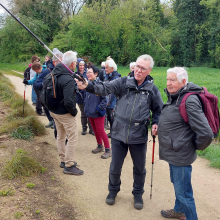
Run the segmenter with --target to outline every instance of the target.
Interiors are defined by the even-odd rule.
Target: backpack
[[[186,93],[181,102],[179,106],[179,110],[182,117],[186,124],[187,123],[188,125],[188,116],[186,110],[186,100],[190,95],[195,94],[197,95],[201,102],[203,109],[203,111],[213,132],[215,138],[216,137],[218,136],[220,120],[219,114],[218,101],[218,97],[208,92],[207,88],[205,87],[203,87],[203,91],[199,92],[192,92]]]
[[[28,67],[24,72],[24,79],[29,80],[30,80],[30,71],[31,67]]]
[[[48,110],[52,111],[58,109],[60,104],[60,103],[64,100],[60,101],[56,94],[57,82],[57,77],[62,74],[58,74],[50,73],[44,77],[44,81],[43,86],[41,93],[41,101],[42,105],[46,107]]]

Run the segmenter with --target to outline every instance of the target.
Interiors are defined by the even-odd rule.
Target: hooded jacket
[[[89,82],[86,91],[100,95],[104,95],[113,94],[117,97],[117,101],[115,109],[115,115],[113,124],[112,129],[112,133],[111,137],[127,144],[137,144],[146,143],[148,136],[148,127],[150,115],[150,110],[152,113],[152,124],[158,124],[159,120],[160,113],[163,105],[162,99],[159,91],[157,87],[153,84],[153,79],[149,76],[145,82],[139,87],[134,77],[121,77],[109,82],[110,81],[100,82]]]
[[[76,93],[75,88],[76,90],[76,84],[74,79],[71,73],[60,63],[58,63],[55,67],[53,71],[53,73],[57,75],[57,97],[60,101],[60,104],[58,109],[51,111],[52,112],[56,114],[65,114],[69,113],[73,116],[76,116],[77,112],[76,105]]]
[[[202,90],[202,88],[192,83],[188,83],[186,86],[181,89],[175,94],[170,94],[165,88],[165,91],[168,97],[168,101],[163,107],[160,118],[158,127],[159,149],[159,155],[160,159],[164,160],[173,165],[180,166],[186,166],[192,164],[196,159],[196,149],[201,149],[211,143],[213,137],[213,133],[205,116],[203,112],[201,103],[197,95],[191,95],[187,98],[186,103],[186,110],[188,115],[189,123],[190,124],[186,124],[182,118],[179,112],[179,105],[184,95],[189,92],[198,92]]]
[[[78,104],[83,104],[84,102],[85,90],[78,90],[77,94],[76,95],[76,99]],[[81,74],[79,72],[79,63],[80,61],[84,61],[85,63],[85,65],[83,75],[84,78],[88,79],[86,74],[87,70],[86,63],[83,59],[79,58],[77,60],[78,63],[76,67],[77,69],[77,73]]]
[[[36,89],[40,91],[41,91],[43,87],[44,77],[50,73],[51,72],[47,69],[45,69],[45,71],[44,69],[36,80],[33,85],[34,89]]]

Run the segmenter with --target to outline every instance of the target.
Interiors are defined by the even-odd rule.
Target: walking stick
[[[24,85],[24,91],[23,104],[23,116],[24,118],[24,113],[25,99],[25,95],[26,89],[26,85]]]
[[[80,75],[73,72],[55,55],[40,39],[31,31],[18,19],[8,10],[0,3],[0,4],[14,19],[28,31],[42,46],[55,57],[56,57],[63,66],[76,78],[80,81],[81,81],[85,82],[85,79],[81,73]]]
[[[153,135],[153,142],[152,157],[152,165],[151,180],[151,186],[150,199],[152,198],[152,193],[153,179],[153,171],[154,157],[155,143],[155,135]]]

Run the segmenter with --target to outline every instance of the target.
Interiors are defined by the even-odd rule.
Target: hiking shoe
[[[90,129],[89,134],[91,134],[95,136],[95,134],[93,130],[91,130]]]
[[[103,145],[100,145],[98,144],[97,148],[93,150],[92,151],[93,154],[97,154],[97,153],[105,151],[104,150],[104,149]]]
[[[107,149],[109,148],[105,149],[104,155],[103,153],[101,156],[102,159],[106,159],[110,157],[111,157],[111,149]]]
[[[109,193],[106,199],[106,203],[109,205],[114,205],[116,196],[117,196],[117,194],[111,193]]]
[[[139,210],[143,209],[143,202],[142,195],[140,195],[136,196],[138,195],[134,196],[134,208],[135,208]]]
[[[83,127],[82,130],[81,135],[86,135],[87,129],[87,127]]]
[[[47,128],[54,126],[53,125],[53,121],[48,121],[50,122],[46,125],[44,126]]]
[[[60,165],[61,168],[65,168],[65,162],[61,162]]]
[[[65,174],[74,175],[83,175],[84,172],[77,167],[76,168],[76,164],[72,165],[71,167],[67,167],[65,166],[63,170],[64,175]]]
[[[185,217],[185,214],[183,213],[178,213],[173,210],[175,209],[172,209],[168,210],[163,210],[161,211],[161,215],[166,218],[173,218],[180,219],[181,217]]]

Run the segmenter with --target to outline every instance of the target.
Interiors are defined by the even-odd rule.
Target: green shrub
[[[12,179],[18,176],[29,176],[33,174],[36,174],[41,173],[42,167],[36,160],[28,156],[28,153],[26,152],[22,149],[18,149],[14,155],[13,155],[11,160],[7,161],[2,173],[3,176],[9,179]]]
[[[28,183],[26,184],[27,188],[34,188],[35,186],[35,184],[33,183]]]

